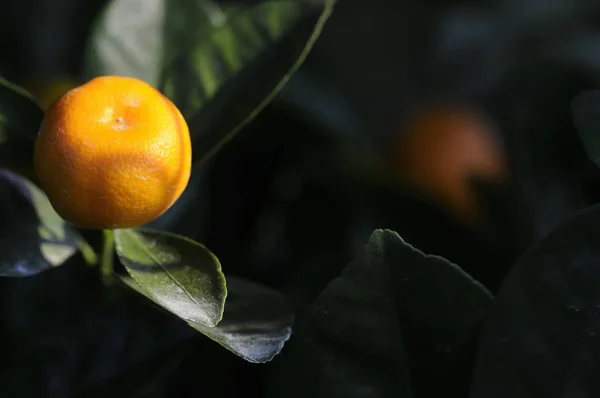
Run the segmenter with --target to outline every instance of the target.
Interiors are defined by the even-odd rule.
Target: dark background
[[[396,230],[410,243],[428,253],[439,254],[462,266],[494,291],[507,270],[524,249],[579,209],[599,200],[598,173],[585,154],[573,125],[570,102],[580,90],[598,87],[600,76],[600,2],[591,0],[417,1],[368,0],[360,1],[341,0],[316,47],[281,95],[209,164],[194,187],[195,196],[186,205],[186,212],[172,228],[204,242],[220,259],[226,272],[268,284],[287,294],[295,308],[302,311],[353,257],[376,227]],[[169,336],[183,332],[159,314],[132,321],[131,314],[146,313],[143,305],[115,311],[109,297],[95,298],[93,288],[81,294],[81,285],[90,271],[75,264],[28,281],[0,281],[6,337],[0,358],[5,369],[0,396],[67,396],[73,384],[83,388],[124,363],[139,358],[162,344],[159,329]],[[487,181],[472,186],[488,209],[484,222],[473,227],[439,204],[438,200],[389,179],[384,182],[361,176],[361,159],[393,169],[389,150],[405,132],[401,127],[419,107],[441,100],[473,104],[484,109],[497,126],[510,166],[510,179],[500,184]],[[78,75],[88,29],[105,1],[95,0],[4,0],[0,8],[0,74],[16,82]],[[213,396],[240,396],[260,392],[269,366],[250,365],[203,339],[196,350],[211,361],[211,367],[189,358],[169,380],[167,396],[196,397],[198,373]],[[15,394],[14,387],[27,379],[27,388]]]

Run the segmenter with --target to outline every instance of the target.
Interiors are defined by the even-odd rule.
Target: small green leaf
[[[223,320],[215,327],[208,327],[188,321],[190,326],[212,339],[236,355],[252,363],[264,363],[270,361],[279,353],[290,336],[294,317],[285,296],[267,287],[241,279],[230,276],[227,280],[228,286],[228,293]],[[133,290],[152,299],[156,304],[161,305],[130,278],[121,276],[122,281]]]
[[[600,90],[589,90],[580,93],[571,103],[574,121],[586,151],[590,159],[600,168]]]
[[[24,89],[0,77],[0,137],[6,137],[0,141],[5,141],[7,137],[28,141],[33,141],[37,135],[44,113],[42,109],[33,96]]]
[[[98,256],[88,242],[81,237],[77,237],[77,245],[80,252],[84,260],[88,265],[93,266],[98,263]]]
[[[202,245],[188,238],[174,234],[145,228],[114,230],[117,253],[126,270],[143,289],[147,296],[169,311],[189,322],[210,327],[217,325],[222,317],[227,291],[225,279],[218,259]]]
[[[575,397],[600,397],[600,387],[598,376],[600,372],[600,325],[599,321],[600,306],[600,206],[596,205],[578,213],[528,250],[516,263],[499,290],[494,307],[482,328],[470,397],[476,398]]]
[[[406,363],[416,364],[423,344],[447,351],[463,348],[473,338],[492,300],[491,294],[457,266],[440,257],[426,255],[406,243],[394,231],[378,230],[372,234],[362,257],[348,266],[341,276],[333,281],[318,298],[288,350],[283,353],[278,375],[274,379],[272,396],[301,397],[360,397],[365,390],[378,397],[412,397]]]
[[[194,143],[193,148],[195,159],[206,161],[231,139],[265,107],[285,85],[292,75],[301,65],[319,36],[335,4],[334,0],[292,0],[263,1],[250,5],[237,6],[234,10],[222,14],[217,23],[197,36],[192,48],[181,51],[165,69],[159,87],[180,109],[189,122]]]
[[[0,170],[0,218],[2,227],[0,231],[0,276],[18,277],[29,276],[63,264],[68,259],[81,247],[83,240],[71,227],[67,225],[53,209],[45,194],[33,184],[25,179],[7,170]]]

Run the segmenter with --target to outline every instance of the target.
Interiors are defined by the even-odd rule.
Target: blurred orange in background
[[[401,131],[392,151],[392,166],[401,178],[402,183],[434,199],[468,224],[478,224],[483,214],[476,190],[473,185],[472,178],[501,183],[508,178],[508,162],[503,143],[494,125],[485,114],[475,109],[457,104],[446,104],[424,108],[412,115]]]

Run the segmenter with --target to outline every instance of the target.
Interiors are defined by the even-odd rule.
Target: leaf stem
[[[101,272],[104,277],[108,277],[112,274],[113,270],[114,246],[114,235],[112,230],[105,229],[103,232],[104,234],[104,242],[102,254]]]

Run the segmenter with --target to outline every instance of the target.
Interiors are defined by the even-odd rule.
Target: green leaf
[[[93,23],[92,33],[88,39],[84,58],[83,77],[87,80],[100,75],[122,75],[135,77],[156,86],[162,73],[163,66],[175,56],[188,50],[202,35],[220,22],[213,14],[226,15],[219,5],[201,0],[110,0]],[[133,20],[130,15],[137,15]]]
[[[580,93],[571,103],[574,121],[585,149],[589,157],[596,165],[600,167],[600,90],[590,90]]]
[[[25,179],[7,170],[0,170],[0,218],[2,227],[0,231],[0,276],[19,277],[30,276],[60,265],[76,253],[78,247],[83,247],[87,244],[77,234],[74,229],[67,225],[53,209],[45,194],[33,184]]]
[[[596,205],[577,214],[527,251],[518,261],[499,290],[494,308],[482,328],[471,394],[473,398],[526,397],[591,397],[600,395],[600,385],[598,381],[600,349],[599,341],[600,325],[598,318],[600,311],[600,249],[598,245],[600,238],[600,206]]]
[[[168,1],[163,0],[113,0],[108,2],[95,21],[87,43],[83,69],[83,76],[85,80],[101,75],[115,75],[136,77],[153,85],[157,84],[161,71],[161,61],[165,44],[163,36],[163,28]]]
[[[182,0],[112,0],[95,22],[87,47],[84,65],[84,78],[88,79],[100,75],[123,75],[136,77],[158,87],[179,107],[190,124],[194,141],[193,156],[206,160],[237,133],[271,101],[302,63],[314,44],[333,9],[335,0],[269,0],[224,7],[212,1]]]
[[[187,321],[210,327],[217,325],[222,318],[227,291],[225,279],[218,259],[202,245],[188,238],[174,234],[145,228],[114,230],[116,251],[126,270],[143,289],[147,296],[169,311]]]
[[[4,141],[8,138],[13,138],[28,141],[33,141],[37,135],[44,113],[42,109],[33,96],[24,89],[0,77],[0,138],[0,143]]]
[[[285,297],[279,293],[267,287],[235,277],[228,277],[228,293],[223,320],[215,327],[209,327],[188,321],[190,326],[212,339],[236,355],[252,363],[264,363],[270,361],[279,353],[290,336],[294,318],[289,305]],[[156,304],[161,305],[155,300],[130,278],[122,276],[121,280],[128,286],[139,293],[152,299]]]
[[[294,317],[285,296],[267,287],[237,278],[228,278],[229,295],[226,303],[224,317],[217,327],[211,328],[198,324],[190,323],[191,326],[215,341],[233,353],[252,363],[264,363],[269,361],[279,353],[290,336]]]
[[[362,257],[349,265],[340,277],[331,282],[315,302],[302,326],[297,331],[288,348],[282,355],[277,367],[278,373],[272,379],[270,397],[344,397],[348,398],[365,396],[388,397],[412,397],[408,369],[407,358],[402,340],[391,267],[387,257],[385,243],[381,240],[382,232],[378,231],[373,235]]]
[[[275,377],[274,396],[352,397],[361,396],[368,390],[373,396],[412,396],[407,373],[407,362],[416,362],[420,353],[414,346],[421,346],[423,341],[445,351],[458,350],[472,340],[492,300],[491,294],[481,285],[455,265],[438,256],[428,256],[406,243],[394,232],[387,230],[376,230],[372,235],[361,258],[349,265],[339,278],[335,279],[319,297],[310,312],[303,328],[297,332],[297,341],[292,340],[289,349],[283,354],[279,377]],[[306,383],[307,379],[319,382]]]
[[[293,0],[284,1],[276,0],[235,7],[235,11],[223,14],[218,25],[198,36],[192,48],[182,52],[164,70],[160,86],[161,90],[179,107],[189,123],[193,139],[193,152],[196,160],[206,161],[231,139],[265,107],[285,85],[292,75],[301,65],[319,36],[334,7],[335,0]]]

